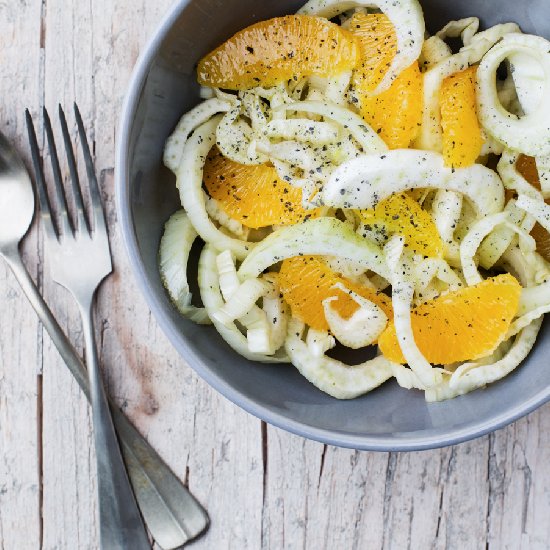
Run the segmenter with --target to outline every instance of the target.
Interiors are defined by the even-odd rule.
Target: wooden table
[[[542,549],[550,547],[550,405],[492,435],[453,448],[408,454],[353,452],[308,441],[265,425],[219,396],[190,370],[164,337],[136,288],[121,241],[113,195],[115,131],[125,90],[136,58],[171,0],[87,0],[0,0],[0,128],[18,144],[28,164],[29,156],[24,124],[24,107],[28,107],[36,117],[44,104],[53,112],[59,102],[68,108],[77,99],[94,144],[96,164],[107,207],[116,273],[103,285],[99,298],[98,339],[109,390],[129,416],[209,511],[212,522],[209,532],[191,547],[198,549],[379,549]],[[97,549],[96,476],[88,406],[7,268],[0,264],[0,550]],[[35,225],[24,246],[26,264],[73,342],[82,347],[80,322],[73,301],[43,273],[44,252],[40,232]]]

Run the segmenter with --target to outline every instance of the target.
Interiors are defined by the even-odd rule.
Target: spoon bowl
[[[4,251],[9,248],[17,247],[19,242],[27,232],[34,217],[35,201],[32,183],[22,160],[17,152],[4,135],[0,131],[0,250]]]

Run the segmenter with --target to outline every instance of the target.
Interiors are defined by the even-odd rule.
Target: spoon
[[[112,412],[130,480],[143,517],[155,541],[165,550],[175,549],[199,535],[208,525],[208,517],[205,511],[157,454],[120,411],[111,403]],[[24,164],[16,151],[0,131],[0,256],[4,258],[52,339],[64,361],[85,395],[89,399],[88,377],[84,365],[48,307],[22,261],[18,245],[26,234],[33,220],[35,199],[31,180]]]

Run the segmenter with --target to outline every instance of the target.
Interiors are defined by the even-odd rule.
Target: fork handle
[[[208,526],[208,517],[205,511],[163,461],[158,454],[141,435],[116,406],[112,405],[113,418],[121,441],[129,475],[144,518],[156,542],[166,550],[180,547],[187,541],[197,536]],[[1,252],[21,287],[37,314],[65,363],[86,397],[90,398],[86,369],[71,343],[57,322],[22,262],[17,246]]]
[[[78,299],[81,312],[85,344],[86,362],[89,379],[98,480],[100,531],[101,548],[105,550],[123,550],[128,549],[147,550],[151,548],[129,481],[119,446],[103,384],[98,361],[93,320],[93,292]]]

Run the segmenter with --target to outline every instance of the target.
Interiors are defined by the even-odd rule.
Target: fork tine
[[[71,179],[76,211],[76,219],[75,228],[76,230],[85,228],[90,232],[90,225],[86,216],[83,201],[81,188],[73,149],[64,112],[60,104],[58,108],[62,131],[62,132]]]
[[[59,220],[60,221],[59,228],[61,234],[66,234],[73,233],[73,228],[68,213],[67,205],[57,153],[57,150],[50,119],[45,107],[43,111],[44,122],[49,150],[51,159],[52,168]]]
[[[51,214],[50,203],[46,187],[36,135],[35,129],[31,115],[27,108],[25,113],[28,135],[31,149],[31,153],[35,177],[35,186],[37,194],[40,213],[46,234],[49,239],[58,239],[58,230],[56,226],[56,222]]]
[[[89,146],[82,118],[80,112],[76,103],[74,103],[74,110],[77,124],[87,172],[92,210],[93,224],[93,232],[99,231],[107,233],[106,225],[102,202],[92,157]]]

